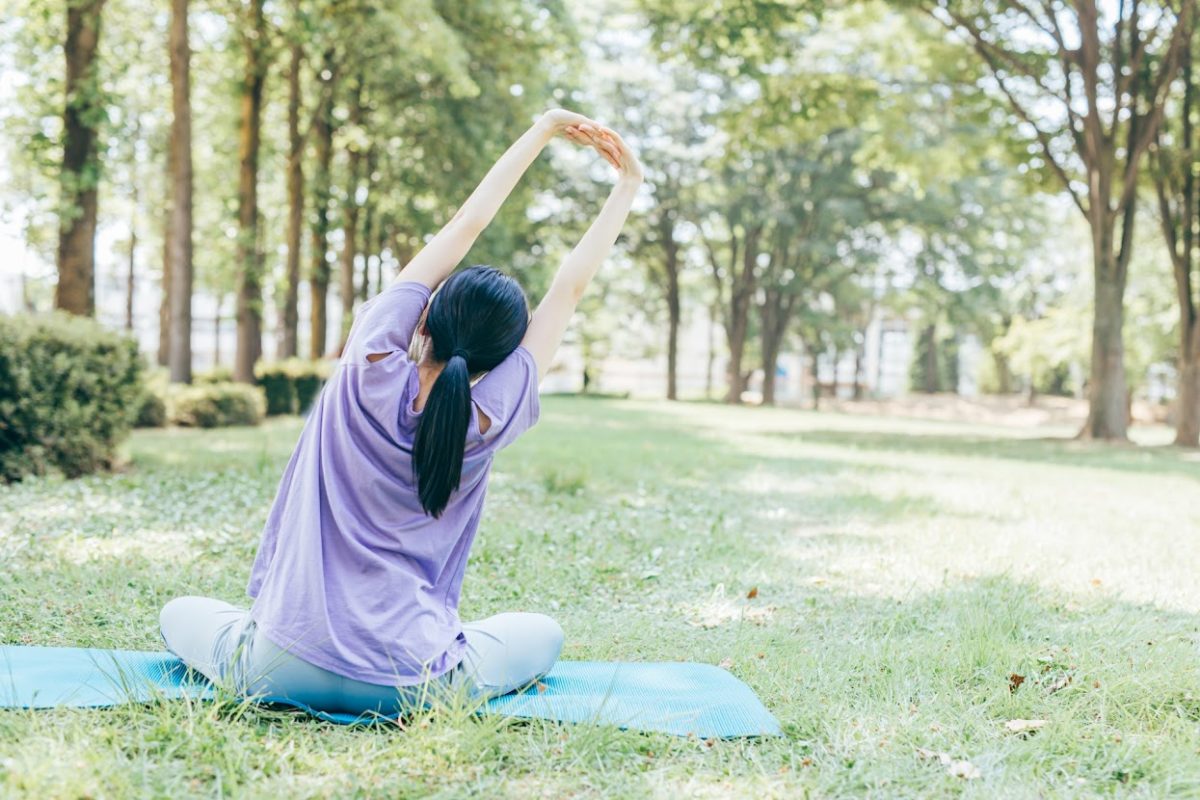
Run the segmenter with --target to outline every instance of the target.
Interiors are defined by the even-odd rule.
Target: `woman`
[[[337,368],[312,410],[282,478],[252,571],[247,593],[255,600],[249,611],[203,596],[169,601],[160,616],[166,646],[192,668],[242,694],[279,699],[330,712],[395,714],[413,706],[435,689],[463,690],[477,698],[501,694],[531,683],[552,668],[564,639],[558,623],[538,613],[503,613],[465,626],[458,618],[459,595],[468,553],[478,526],[493,455],[533,425],[539,416],[537,384],[549,367],[577,303],[618,236],[643,176],[637,159],[616,133],[578,114],[559,109],[545,114],[504,153],[449,223],[403,268],[392,285],[360,307]],[[617,169],[619,176],[597,219],[561,265],[546,295],[530,317],[524,293],[514,280],[489,267],[472,267],[449,277],[543,147],[557,135],[595,149]]]

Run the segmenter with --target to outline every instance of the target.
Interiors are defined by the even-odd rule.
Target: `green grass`
[[[422,715],[405,728],[348,729],[235,703],[171,703],[108,710],[0,711],[0,796],[192,796],[683,797],[943,797],[1200,796],[1200,459],[1166,447],[1112,447],[1025,437],[997,428],[693,404],[674,405],[547,397],[540,426],[497,460],[485,518],[464,586],[463,614],[476,617],[507,609],[548,611],[568,633],[564,658],[722,662],[756,690],[785,726],[780,740],[707,742],[592,727],[471,718],[449,712]],[[119,474],[68,482],[44,478],[0,490],[0,642],[157,649],[157,609],[174,595],[199,592],[241,602],[259,531],[300,423],[293,419],[245,430],[137,432],[127,447],[131,465]],[[924,750],[971,762],[979,777],[962,779]],[[1047,726],[1025,738],[1004,731],[1012,719],[1044,719]],[[1012,673],[1027,679],[1011,692]]]

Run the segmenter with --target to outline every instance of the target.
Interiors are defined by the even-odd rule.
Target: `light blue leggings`
[[[403,713],[439,698],[460,695],[473,700],[500,695],[526,686],[547,673],[556,661],[563,643],[563,631],[553,619],[536,613],[503,613],[463,626],[468,645],[463,661],[448,673],[418,686],[394,687],[357,681],[315,666],[279,647],[259,631],[247,610],[216,599],[192,596],[173,599],[163,608],[160,616],[161,632],[167,648],[197,672],[243,696],[282,699],[327,712],[358,714],[372,712],[388,715]]]

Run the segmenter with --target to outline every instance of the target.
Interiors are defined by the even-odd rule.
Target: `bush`
[[[271,415],[291,414],[295,412],[297,399],[293,378],[287,368],[287,362],[264,363],[260,362],[256,365],[255,372],[258,384],[265,392],[266,414]]]
[[[165,401],[162,395],[147,387],[143,391],[137,402],[137,406],[133,424],[136,428],[151,428],[164,427],[167,423],[167,409]]]
[[[233,381],[233,375],[232,371],[229,367],[217,366],[209,370],[197,372],[193,373],[192,380],[193,385],[207,385],[219,383],[228,383]]]
[[[279,414],[302,413],[309,408],[330,372],[330,365],[324,361],[307,361],[296,358],[275,362],[259,362],[256,366],[255,373],[259,384],[266,394],[267,415]]]
[[[49,315],[20,315],[0,317],[0,479],[8,482],[58,469],[71,478],[112,466],[117,444],[127,435],[142,388],[142,365],[135,340],[106,329],[93,320],[57,312]]]
[[[262,419],[265,409],[265,398],[262,390],[257,387],[238,383],[228,382],[203,385],[172,387],[168,390],[167,405],[170,421],[178,425],[208,428],[235,425],[257,425]]]

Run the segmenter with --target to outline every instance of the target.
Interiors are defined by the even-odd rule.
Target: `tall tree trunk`
[[[237,299],[237,345],[233,372],[235,380],[252,384],[254,380],[254,367],[262,352],[261,329],[262,301],[258,230],[257,184],[263,93],[266,71],[266,30],[263,6],[264,0],[248,0],[249,22],[243,36],[245,59],[244,74],[241,89],[241,114],[239,138],[238,240],[239,289]]]
[[[674,236],[674,218],[665,213],[661,215],[660,232],[664,248],[664,268],[666,276],[666,301],[668,313],[667,356],[667,380],[666,395],[668,400],[678,400],[677,374],[678,370],[678,341],[681,322],[681,304],[679,274],[678,244]]]
[[[168,360],[171,382],[190,383],[192,378],[192,353],[191,342],[193,271],[192,267],[193,247],[193,170],[191,150],[190,53],[188,38],[188,0],[172,0],[169,40],[169,52],[173,114],[169,155],[171,196],[169,233],[167,251],[170,264],[170,334]]]
[[[343,220],[343,245],[340,255],[339,267],[341,308],[339,347],[340,352],[351,327],[356,296],[355,287],[355,261],[358,251],[358,231],[359,205],[357,195],[363,154],[357,143],[352,140],[347,147],[348,175]],[[357,127],[362,123],[362,79],[361,74],[355,82],[350,98],[350,125]]]
[[[930,324],[923,328],[920,337],[924,366],[922,379],[922,391],[931,394],[936,393],[940,387],[940,376],[936,325]]]
[[[363,250],[362,267],[358,295],[359,302],[365,302],[371,295],[370,291],[371,285],[371,259],[378,256],[375,247],[375,211],[373,199],[369,195],[365,210],[363,228]]]
[[[125,329],[128,333],[134,330],[134,306],[135,290],[136,256],[138,242],[137,227],[137,220],[140,214],[138,183],[135,176],[131,197],[130,235],[129,254],[127,265],[125,301]]]
[[[172,193],[170,183],[169,157],[166,180],[167,190],[164,204],[167,209],[162,218],[163,222],[162,278],[160,284],[159,325],[159,336],[156,362],[161,367],[167,367],[169,362],[170,336],[170,288],[171,284],[169,251],[171,238],[170,229],[171,225],[170,200]]]
[[[797,298],[796,294],[776,288],[769,288],[764,295],[764,300],[760,307],[761,342],[763,370],[762,401],[764,405],[776,405],[776,382],[779,357],[785,335],[793,314]]]
[[[213,363],[214,369],[220,366],[221,360],[221,350],[220,345],[221,335],[222,309],[224,298],[219,295],[216,298],[216,302],[214,314],[214,358]]]
[[[300,128],[301,76],[304,60],[304,50],[297,33],[291,46],[288,79],[288,94],[287,117],[288,134],[287,185],[288,215],[286,242],[285,288],[282,309],[282,325],[277,347],[277,356],[282,359],[297,356],[298,300],[300,273],[301,243],[303,228],[304,194],[303,153],[304,141]],[[293,14],[299,16],[299,1],[293,0]]]
[[[313,188],[315,215],[312,231],[312,274],[310,280],[310,358],[317,359],[325,356],[327,340],[327,298],[330,273],[328,246],[330,190],[330,171],[332,159],[335,122],[333,111],[334,94],[336,83],[334,52],[331,48],[325,52],[320,77],[322,85],[320,105],[314,121],[315,165]]]
[[[1181,321],[1181,349],[1179,362],[1179,383],[1177,395],[1177,413],[1176,432],[1174,443],[1179,446],[1194,447],[1200,446],[1200,322],[1193,311],[1189,319]]]
[[[1123,440],[1127,438],[1129,401],[1124,362],[1123,329],[1123,305],[1125,282],[1122,276],[1117,275],[1112,251],[1110,229],[1107,246],[1096,248],[1097,262],[1095,273],[1093,333],[1090,374],[1088,387],[1089,413],[1080,437],[1090,439]]]
[[[100,87],[96,72],[96,55],[104,0],[75,0],[67,4],[67,23],[65,45],[66,71],[62,169],[60,176],[62,212],[60,216],[57,258],[58,281],[55,294],[55,307],[75,314],[89,316],[94,315],[94,252],[97,211],[97,189],[100,167],[96,153],[97,125],[102,113]]]
[[[819,410],[820,406],[821,388],[819,370],[819,354],[816,347],[808,348],[810,353],[810,373],[812,385],[811,390],[813,406],[813,410]]]

